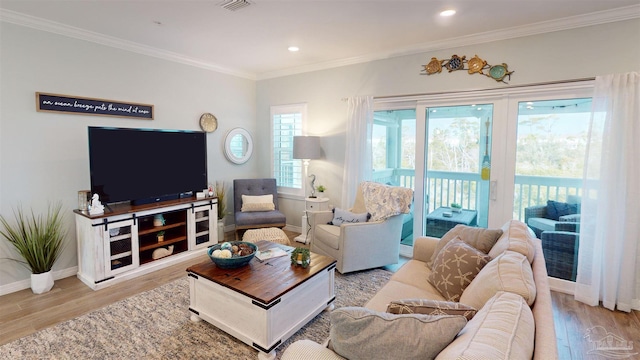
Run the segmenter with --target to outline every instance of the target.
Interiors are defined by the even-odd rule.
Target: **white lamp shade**
[[[319,159],[321,156],[320,137],[316,136],[295,136],[293,146],[293,159]]]

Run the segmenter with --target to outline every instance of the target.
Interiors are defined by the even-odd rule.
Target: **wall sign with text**
[[[60,112],[74,114],[106,116],[123,117],[152,120],[154,119],[154,106],[152,105],[91,98],[84,98],[66,95],[55,94],[36,92],[37,111],[42,112]]]

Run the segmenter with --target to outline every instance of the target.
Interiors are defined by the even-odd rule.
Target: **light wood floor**
[[[7,343],[45,328],[103,307],[120,300],[154,288],[184,276],[186,267],[208,259],[204,256],[188,261],[97,291],[93,291],[78,280],[75,276],[55,281],[54,288],[46,294],[35,295],[27,289],[0,297],[0,346]],[[612,311],[599,307],[591,307],[575,301],[572,296],[552,291],[553,309],[560,359],[606,359],[605,357],[589,354],[592,345],[585,336],[588,329],[600,325],[607,331],[628,341],[634,341],[634,351],[640,354],[640,313],[636,311],[629,314],[617,311]],[[233,241],[233,233],[226,233],[225,238]],[[297,233],[287,232],[292,242]],[[387,267],[392,272],[400,266]],[[636,355],[635,359],[640,359],[640,355]],[[297,247],[303,244],[295,243]]]

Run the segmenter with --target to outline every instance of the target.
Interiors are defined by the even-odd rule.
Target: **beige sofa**
[[[437,359],[473,358],[484,359],[495,359],[528,358],[532,353],[532,358],[538,360],[552,360],[558,357],[550,291],[540,241],[524,223],[513,220],[504,224],[502,235],[488,253],[493,260],[485,266],[463,292],[460,303],[471,303],[479,312],[466,324],[453,340],[438,354]],[[426,280],[432,271],[427,265],[438,245],[440,238],[420,237],[415,240],[413,257],[396,272],[389,281],[365,306],[368,311],[385,312],[391,301],[406,299],[446,300],[439,291]],[[309,340],[301,340],[290,345],[282,355],[282,360],[301,359],[345,359],[327,347],[327,342],[322,345]],[[498,274],[488,273],[482,275],[482,270],[495,271],[502,259],[521,257],[521,268]],[[516,278],[531,278],[528,284],[521,286]],[[395,339],[412,334],[396,334]],[[496,286],[502,287],[499,292],[494,291]],[[389,356],[381,355],[375,358],[386,358]],[[374,339],[387,338],[381,336]]]

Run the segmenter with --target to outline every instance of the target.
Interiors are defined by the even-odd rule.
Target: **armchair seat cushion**
[[[236,226],[247,226],[269,224],[286,224],[286,216],[278,210],[271,211],[249,212],[235,212],[235,220]]]
[[[333,249],[339,250],[339,245],[340,227],[334,225],[322,224],[316,226],[314,236],[314,241],[320,242]]]

